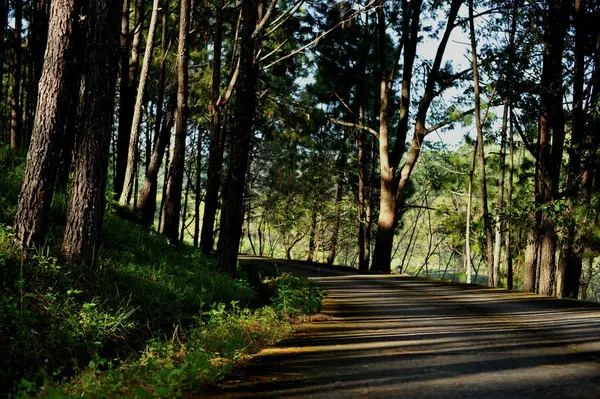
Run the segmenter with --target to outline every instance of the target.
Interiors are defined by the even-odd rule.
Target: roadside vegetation
[[[51,228],[46,245],[30,252],[27,257],[15,243],[11,228],[24,158],[2,148],[0,152],[1,219],[0,224],[0,346],[3,352],[0,358],[0,382],[3,392],[18,396],[42,393],[49,396],[134,396],[173,397],[185,390],[199,389],[222,378],[230,368],[261,348],[277,342],[292,330],[293,323],[300,316],[319,311],[324,293],[316,284],[307,280],[279,273],[274,267],[253,264],[239,269],[236,278],[217,271],[213,261],[187,245],[172,246],[160,235],[120,216],[121,210],[108,206],[103,226],[103,243],[97,254],[97,268],[75,267],[60,259],[58,238],[64,225],[65,203],[61,196],[56,196],[51,209]]]

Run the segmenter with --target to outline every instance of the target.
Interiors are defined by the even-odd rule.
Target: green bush
[[[318,313],[321,309],[323,297],[327,294],[319,285],[312,281],[305,278],[296,277],[286,273],[274,278],[269,278],[264,281],[273,291],[274,295],[271,300],[274,308],[286,315],[294,315]]]

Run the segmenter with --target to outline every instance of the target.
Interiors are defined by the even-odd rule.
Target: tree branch
[[[356,123],[348,122],[336,119],[329,118],[331,119],[329,120],[335,124],[336,124],[344,126],[351,127],[364,130],[369,132],[375,136],[375,137],[379,138],[379,133],[375,130],[367,126],[361,125]]]

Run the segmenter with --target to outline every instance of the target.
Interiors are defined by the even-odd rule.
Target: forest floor
[[[290,337],[274,347],[261,351],[247,366],[238,370],[209,394],[202,397],[308,397],[347,398],[357,397],[382,398],[599,398],[600,394],[600,305],[582,302],[553,299],[533,294],[460,284],[452,284],[414,277],[360,274],[296,262],[274,261],[280,269],[312,278],[329,290],[322,313]]]

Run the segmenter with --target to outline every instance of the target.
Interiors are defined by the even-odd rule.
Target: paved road
[[[320,320],[305,325],[288,339],[273,348],[264,350],[243,370],[224,383],[208,397],[373,398],[600,398],[600,306],[572,301],[562,301],[535,295],[488,288],[449,284],[403,276],[358,275],[287,265],[288,270],[313,278],[330,290]]]

